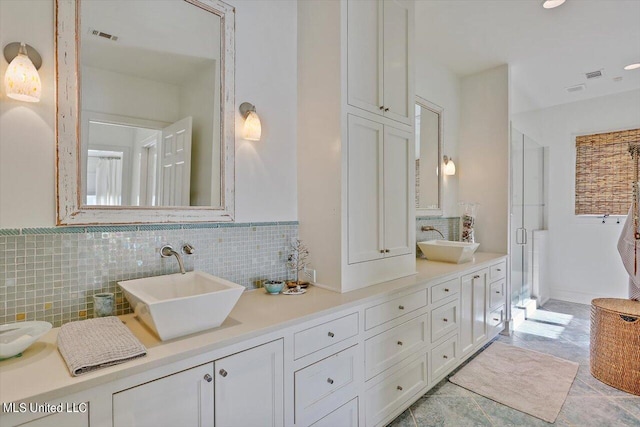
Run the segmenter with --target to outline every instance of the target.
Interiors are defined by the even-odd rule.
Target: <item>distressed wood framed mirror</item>
[[[57,225],[67,225],[234,221],[234,178],[235,120],[234,65],[235,9],[220,0],[56,0],[57,166]]]

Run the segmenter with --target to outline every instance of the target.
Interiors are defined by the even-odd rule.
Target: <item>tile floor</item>
[[[599,427],[640,426],[640,397],[626,393],[606,385],[591,376],[589,370],[589,348],[590,306],[551,300],[509,337],[499,336],[497,341],[545,353],[580,363],[579,371],[561,411],[554,426]],[[416,427],[439,426],[461,427],[468,426],[547,426],[551,424],[490,400],[451,383],[446,378],[391,423],[389,427]]]

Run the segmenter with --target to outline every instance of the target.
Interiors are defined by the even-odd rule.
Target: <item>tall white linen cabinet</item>
[[[341,293],[415,273],[415,221],[414,62],[413,57],[414,23],[414,4],[412,0],[380,0],[374,1],[340,0],[339,1],[298,2],[298,201],[299,235],[310,251],[310,260],[317,273],[317,283]]]

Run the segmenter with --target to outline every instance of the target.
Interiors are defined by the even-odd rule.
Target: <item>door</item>
[[[215,427],[261,426],[266,427],[284,425],[284,409],[283,340],[277,340],[215,361]],[[183,422],[175,425],[190,425]]]
[[[202,426],[214,426],[214,399],[213,362],[200,366],[113,394],[113,427],[131,426],[144,427]]]
[[[407,124],[411,124],[411,115],[413,104],[412,70],[413,66],[412,60],[413,40],[411,36],[413,32],[413,1],[383,0],[383,29],[384,33],[383,44],[383,74],[384,78],[383,95],[384,115],[394,120]]]
[[[159,206],[190,206],[190,200],[191,148],[192,142],[192,117],[186,117],[163,129],[162,134],[161,154],[160,158],[159,201]]]
[[[349,264],[384,258],[383,214],[383,187],[384,125],[375,122],[348,114],[348,139],[347,154],[348,172],[347,179],[348,195],[347,199],[348,235],[348,260]]]
[[[349,0],[347,4],[347,14],[348,24],[347,35],[348,43],[347,47],[348,63],[348,104],[378,114],[383,115],[383,100],[383,34],[382,1],[358,1]]]
[[[461,277],[460,315],[461,313],[460,338],[460,346],[462,357],[466,355],[474,348],[473,331],[474,314],[473,311],[473,275],[466,275]]]
[[[412,143],[412,134],[385,125],[384,130],[384,154],[383,158],[384,166],[384,244],[385,256],[393,256],[409,254],[412,250],[410,227],[410,217],[412,212],[409,208],[413,193],[413,187],[411,183],[415,176],[415,159],[415,149]]]
[[[487,310],[488,306],[487,297],[487,271],[483,270],[472,275],[473,299],[473,336],[474,346],[485,341],[487,336]]]

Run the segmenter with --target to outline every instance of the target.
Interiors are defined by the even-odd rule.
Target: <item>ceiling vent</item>
[[[580,85],[570,86],[572,87],[567,87],[566,90],[569,93],[573,93],[583,91],[586,89],[586,85],[584,84],[578,84]]]
[[[595,71],[585,73],[586,78],[587,80],[599,78],[603,76],[603,69]]]
[[[117,41],[119,36],[115,36],[101,31],[90,29],[89,32],[92,35],[106,39],[113,41]]]

